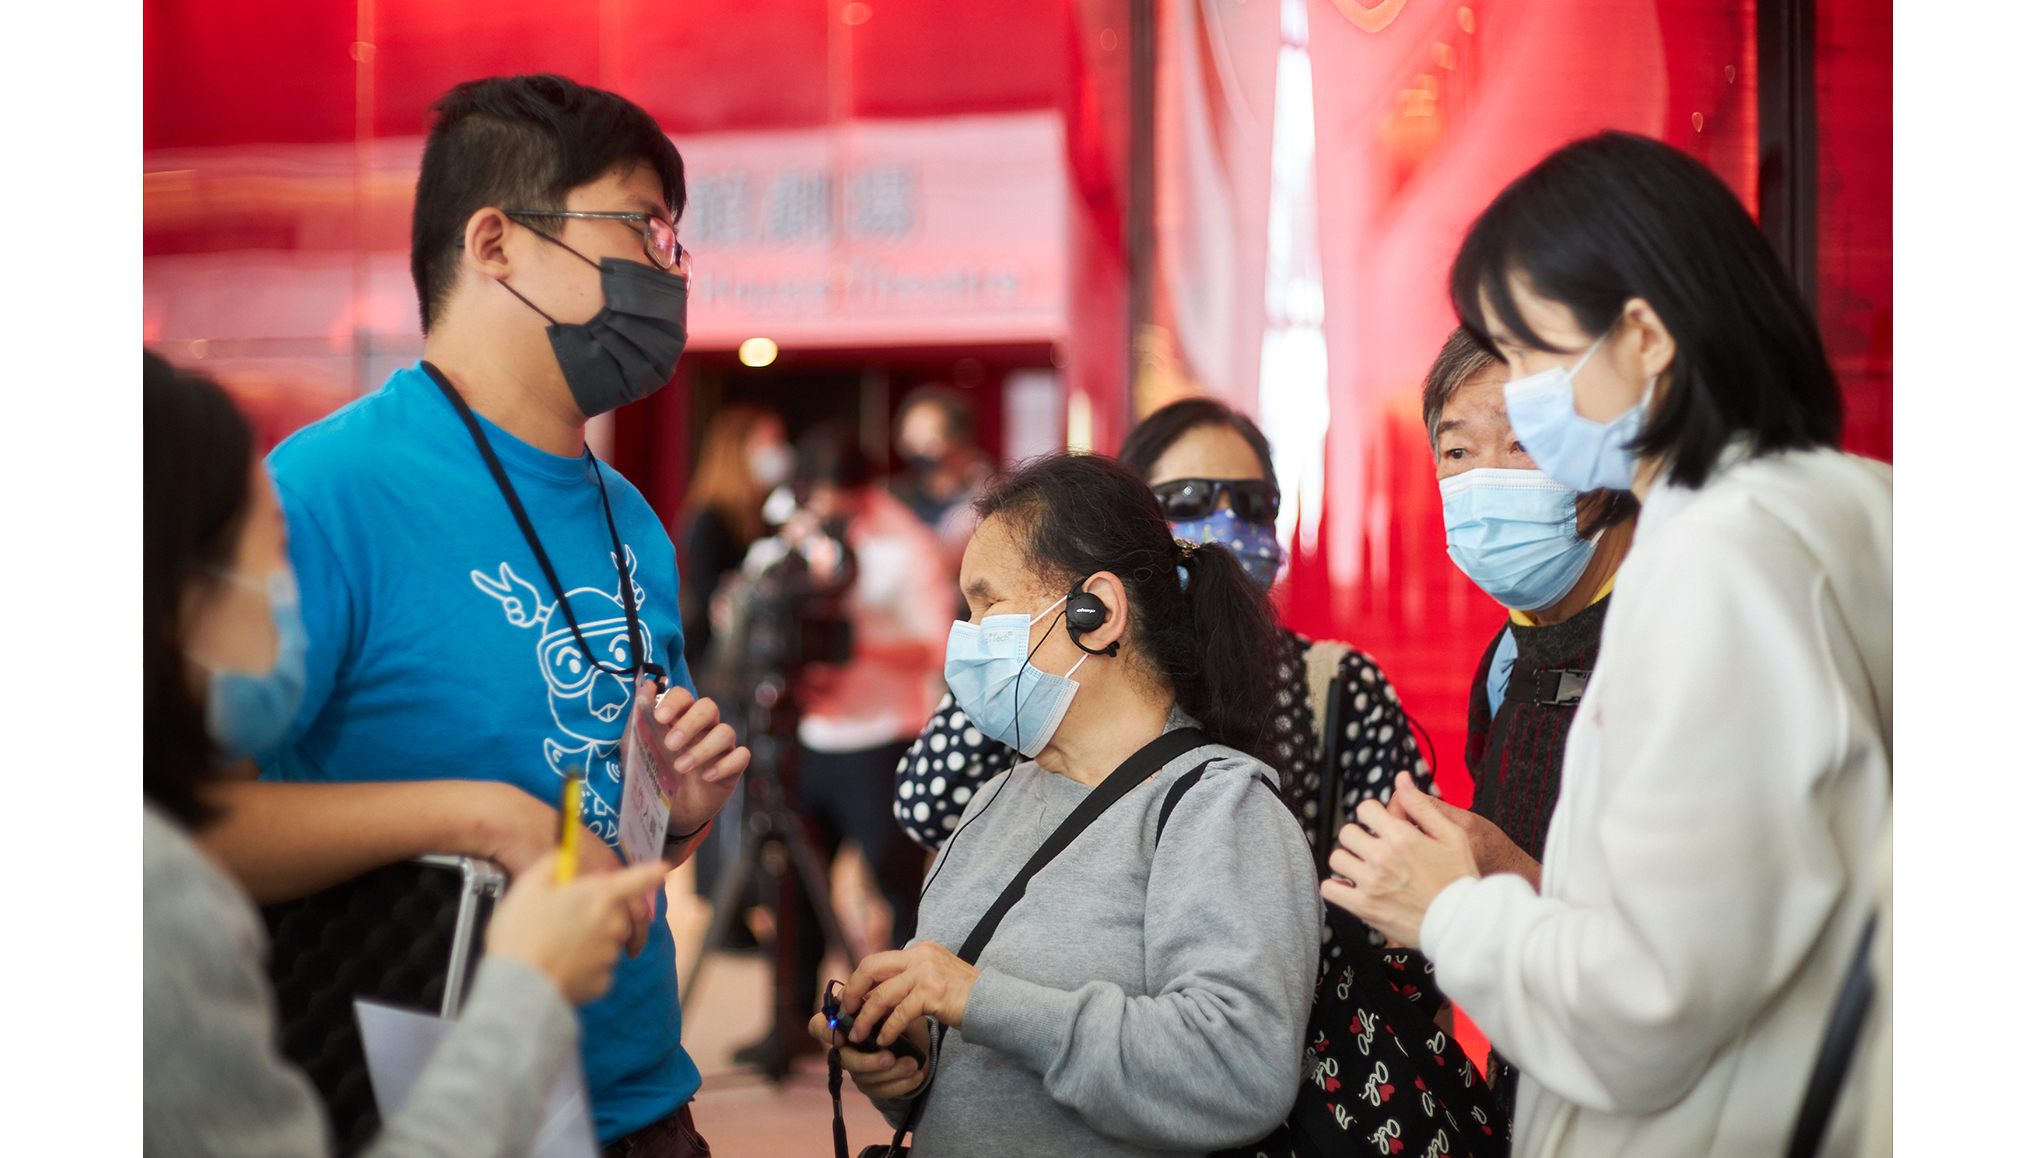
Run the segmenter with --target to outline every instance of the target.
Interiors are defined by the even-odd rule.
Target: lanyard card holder
[[[632,706],[623,742],[623,767],[624,779],[617,835],[626,864],[633,866],[663,856],[673,800],[679,783],[671,751],[662,743],[664,730],[638,703]]]
[[[357,997],[447,1017],[458,1014],[481,958],[485,927],[508,879],[492,862],[459,856],[428,856],[389,865],[310,896],[262,908],[271,943],[269,971],[275,989],[282,1052],[308,1074],[327,1108],[338,1155],[352,1155],[364,1149],[381,1128],[353,1006]]]

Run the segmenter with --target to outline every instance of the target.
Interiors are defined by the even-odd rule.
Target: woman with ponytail
[[[1504,1153],[1503,1125],[1482,1078],[1450,1035],[1454,1019],[1422,955],[1385,945],[1384,938],[1341,909],[1331,909],[1322,930],[1314,1009],[1308,1030],[1307,1079],[1280,1129],[1243,1152],[1278,1157],[1349,1153],[1353,1141],[1415,1153],[1437,1145],[1458,1156]],[[1324,876],[1336,829],[1350,820],[1363,800],[1386,801],[1404,774],[1423,792],[1433,792],[1432,777],[1396,691],[1371,656],[1345,642],[1310,639],[1283,627],[1276,633],[1274,674],[1232,694],[1244,718],[1263,721],[1262,758],[1278,770],[1289,807],[1315,847],[1317,876]],[[1118,457],[1157,497],[1174,538],[1199,544],[1195,555],[1234,554],[1260,591],[1271,586],[1282,558],[1274,526],[1280,501],[1269,444],[1252,420],[1212,398],[1188,398],[1154,411],[1129,432]],[[894,816],[916,842],[935,849],[954,832],[988,780],[1023,760],[1019,752],[978,725],[949,696],[897,768]],[[1222,669],[1226,646],[1210,640],[1208,664]],[[1423,1043],[1427,1048],[1377,1050],[1387,1040]]]
[[[1299,1087],[1321,917],[1309,847],[1282,798],[1278,773],[1262,760],[1274,707],[1280,633],[1260,590],[1230,552],[1179,543],[1142,478],[1110,458],[1057,456],[1034,461],[992,486],[976,505],[982,521],[963,559],[961,580],[972,618],[952,628],[946,680],[975,725],[1026,757],[981,787],[932,870],[920,907],[919,940],[903,950],[865,957],[843,992],[838,1030],[817,1016],[812,1029],[895,1125],[913,1127],[917,1155],[1196,1155],[1258,1139],[1283,1119]],[[931,1062],[923,1067],[897,1044],[902,1037]]]

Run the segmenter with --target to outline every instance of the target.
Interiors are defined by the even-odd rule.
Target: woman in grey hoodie
[[[961,580],[972,618],[954,627],[947,654],[947,681],[976,725],[1028,757],[978,791],[927,881],[915,944],[864,959],[843,994],[849,1039],[888,1047],[902,1035],[932,1057],[926,1069],[891,1049],[841,1052],[843,1067],[896,1125],[913,1124],[917,1155],[1198,1155],[1260,1138],[1284,1118],[1301,1083],[1303,1035],[1311,1004],[1321,918],[1308,843],[1281,796],[1277,773],[1259,757],[1273,712],[1279,632],[1262,594],[1228,551],[1177,543],[1144,480],[1106,457],[1062,456],[1037,461],[991,487],[977,505],[983,520],[964,558]],[[1115,802],[1030,881],[973,963],[956,955],[987,910],[1066,817],[1133,754],[1166,734],[1198,726],[1209,740],[1187,748]],[[831,1045],[842,1040],[818,1017],[812,1030]]]

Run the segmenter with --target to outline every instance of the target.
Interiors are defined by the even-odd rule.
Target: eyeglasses
[[[635,222],[642,234],[644,252],[657,267],[689,280],[692,272],[691,255],[678,243],[675,226],[661,217],[646,212],[599,212],[502,210],[509,217],[575,218]]]
[[[1228,480],[1191,478],[1173,480],[1150,488],[1170,522],[1190,521],[1208,517],[1216,508],[1220,498],[1227,493],[1234,514],[1245,522],[1269,525],[1274,523],[1278,515],[1280,496],[1276,485],[1264,479],[1234,479]]]

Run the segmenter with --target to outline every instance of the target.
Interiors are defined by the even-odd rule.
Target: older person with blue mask
[[[1508,614],[1486,649],[1469,686],[1465,761],[1475,786],[1469,811],[1440,806],[1471,836],[1481,873],[1513,872],[1537,884],[1548,826],[1561,789],[1563,748],[1585,686],[1594,671],[1617,572],[1632,543],[1637,503],[1626,490],[1600,489],[1582,494],[1540,470],[1514,434],[1505,404],[1506,364],[1480,349],[1462,327],[1446,339],[1423,384],[1423,412],[1435,461],[1450,558]],[[1485,1069],[1502,1122],[1509,1121],[1517,1072],[1494,1050]]]

